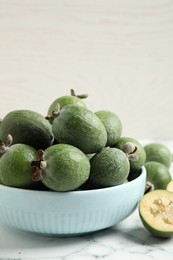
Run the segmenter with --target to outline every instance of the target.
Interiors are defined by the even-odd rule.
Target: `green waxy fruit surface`
[[[158,162],[150,161],[151,162],[146,162],[144,165],[146,169],[147,175],[147,181],[152,183],[154,185],[154,189],[166,189],[166,188],[168,184],[171,180],[172,178],[168,168],[164,165]]]
[[[46,168],[42,170],[42,181],[45,186],[53,190],[58,191],[67,191],[74,190],[81,186],[89,178],[90,170],[90,164],[88,159],[84,153],[76,147],[66,144],[58,144],[50,147],[45,150],[44,155],[45,160],[46,164]]]
[[[144,164],[146,160],[146,154],[144,149],[140,142],[139,143],[136,139],[129,137],[120,137],[118,141],[115,145],[116,148],[123,150],[123,147],[125,143],[129,142],[133,144],[137,147],[137,149],[135,153],[137,156],[137,160],[131,161],[130,162],[130,169],[129,180],[131,180],[135,178],[140,174],[141,170],[141,168]]]
[[[32,147],[28,145],[24,144],[14,144],[3,154],[0,160],[0,177],[1,181],[4,185],[23,188],[31,186],[33,184],[32,177],[34,170],[32,166],[31,168],[31,163],[32,161],[37,159],[37,155],[36,150]]]
[[[118,116],[114,113],[110,111],[104,110],[100,110],[102,111],[98,111],[95,113],[100,119],[104,125],[107,132],[107,141],[106,146],[113,146],[119,139],[122,133],[122,124]]]
[[[151,143],[144,146],[144,147],[146,154],[146,162],[151,161],[155,161],[163,164],[169,168],[171,166],[172,158],[172,154],[168,147],[166,145],[159,143]]]
[[[144,226],[149,232],[156,236],[161,237],[168,237],[173,236],[173,217],[172,219],[173,211],[173,193],[169,191],[165,190],[159,190],[159,189],[150,192],[144,195],[139,204],[139,215]]]
[[[68,105],[61,109],[59,114],[54,120],[52,126],[53,133],[58,143],[64,143],[73,145],[80,149],[87,154],[94,153],[100,151],[105,145],[107,141],[107,135],[106,130],[100,119],[92,112],[86,108],[75,105]]]
[[[128,176],[130,168],[129,160],[128,159],[124,152],[123,153],[120,149],[108,147],[104,148],[98,153],[93,156],[90,161],[91,165],[91,170],[90,175],[89,182],[92,186],[97,188],[104,187],[108,187],[115,186],[121,184],[123,184],[126,180]]]
[[[54,100],[50,106],[48,110],[48,115],[52,115],[52,112],[56,110],[57,105],[61,106],[59,107],[61,108],[65,107],[64,106],[72,104],[84,107],[86,107],[86,105],[83,101],[83,100],[76,96],[72,96],[68,95],[66,96],[62,96]]]
[[[0,140],[4,141],[5,142],[9,133],[12,136],[13,140],[13,144],[20,143],[22,143],[30,145],[36,148],[37,149],[44,149],[51,145],[54,139],[52,131],[52,127],[48,120],[47,120],[40,114],[34,111],[28,110],[15,110],[10,112],[3,118],[0,129]]]

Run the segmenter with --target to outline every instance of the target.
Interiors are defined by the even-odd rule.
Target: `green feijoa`
[[[130,143],[134,145],[136,150],[135,152],[137,159],[135,160],[130,160],[130,174],[129,176],[137,173],[142,169],[140,168],[144,165],[146,158],[146,156],[145,151],[141,143],[135,139],[130,137],[120,137],[118,141],[115,145],[116,148],[123,150],[125,142],[126,143]],[[132,179],[132,176],[131,177]]]
[[[76,105],[67,105],[61,109],[58,115],[54,120],[52,126],[53,133],[58,143],[63,143],[70,144],[82,150],[84,153],[89,154],[97,152],[101,150],[105,145],[107,141],[107,135],[106,130],[103,124],[99,118],[91,111],[86,108]]]
[[[130,168],[130,166],[128,158],[124,152],[119,149],[115,148],[112,148],[106,147],[92,157],[90,161],[91,167],[90,175],[89,179],[89,183],[93,186],[97,188],[100,187],[106,187],[115,186],[121,184],[123,184],[126,180],[128,176]]]
[[[32,166],[31,168],[31,163],[32,161],[37,159],[37,154],[35,148],[25,144],[15,144],[11,146],[6,150],[6,152],[1,156],[0,163],[0,178],[3,184],[7,186],[24,188],[29,187],[33,184],[32,177],[34,170]]]
[[[58,104],[61,107],[59,108],[63,108],[64,106],[72,104],[84,107],[86,107],[86,104],[79,98],[75,96],[64,96],[57,98],[50,106],[48,110],[48,113],[46,114],[51,115],[52,113],[52,112],[56,110]]]
[[[100,110],[102,111],[98,111],[95,113],[100,119],[104,125],[107,132],[107,141],[106,146],[113,146],[119,139],[122,133],[122,124],[118,116],[114,113],[110,111],[104,110]]]
[[[40,165],[36,170],[33,176],[33,180],[37,181],[41,180],[44,185],[50,189],[56,191],[69,191],[74,190],[78,188],[86,182],[89,177],[90,171],[90,164],[88,159],[84,153],[80,150],[72,145],[64,144],[56,144],[46,149],[44,152],[42,150],[41,160],[39,161]],[[38,162],[33,162],[32,165],[38,166]]]
[[[149,232],[155,236],[160,237],[169,237],[173,236],[173,220],[172,216],[173,210],[173,193],[169,191],[165,190],[161,190],[159,189],[150,192],[144,195],[139,204],[138,211],[139,209],[139,215],[144,226]]]
[[[73,89],[71,89],[71,95],[69,95],[61,96],[55,99],[51,104],[48,110],[48,113],[47,114],[51,116],[53,111],[55,111],[57,109],[57,105],[61,107],[59,108],[63,108],[64,106],[72,104],[84,107],[86,107],[86,105],[82,99],[87,97],[87,95],[86,94],[78,95],[75,94]]]
[[[3,119],[1,124],[0,133],[0,139],[5,142],[7,138],[8,134],[10,134],[13,138],[13,144],[20,143],[22,143],[30,145],[36,148],[37,149],[44,149],[48,147],[52,144],[54,138],[53,135],[52,131],[52,127],[48,120],[47,120],[40,114],[34,111],[28,110],[16,110],[9,112]]]
[[[169,148],[165,145],[161,143],[150,143],[144,146],[144,147],[146,154],[146,162],[151,161],[155,161],[163,164],[169,168],[171,166],[172,160],[172,154]]]
[[[147,181],[152,183],[154,187],[154,189],[166,189],[166,188],[168,184],[171,180],[172,179],[171,176],[169,169],[164,165],[158,162],[152,161],[148,162],[147,161],[144,165],[146,169],[147,175]]]

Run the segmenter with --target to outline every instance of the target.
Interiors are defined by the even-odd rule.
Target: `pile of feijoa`
[[[114,111],[102,110],[95,112],[91,111],[86,105],[83,99],[88,95],[76,95],[73,89],[71,94],[59,97],[55,99],[48,109],[47,115],[42,115],[35,111],[29,110],[16,110],[8,112],[0,123],[0,183],[7,186],[20,188],[48,190],[62,192],[78,190],[96,189],[120,185],[132,180],[139,176],[141,172],[142,166],[145,166],[147,174],[146,193],[141,200],[138,207],[141,220],[145,227],[153,234],[157,236],[167,237],[173,235],[173,181],[170,172],[170,168],[172,161],[172,153],[164,144],[158,143],[151,143],[144,146],[135,138],[122,136],[122,122]]]
[[[57,191],[69,191],[87,189],[95,189],[114,186],[122,184],[135,178],[141,173],[141,167],[144,165],[146,157],[145,151],[141,144],[135,139],[131,137],[122,137],[122,123],[120,119],[114,112],[106,110],[102,110],[95,112],[91,111],[86,105],[84,100],[87,96],[86,94],[77,96],[71,89],[71,95],[61,96],[55,99],[48,109],[47,115],[42,115],[35,111],[27,110],[17,110],[11,111],[5,115],[0,124],[0,182],[5,185],[13,187],[28,188],[45,189]]]

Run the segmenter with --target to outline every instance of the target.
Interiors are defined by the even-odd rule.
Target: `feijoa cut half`
[[[161,237],[169,237],[173,236],[173,193],[169,191],[159,189],[161,190],[155,190],[148,193],[143,196],[139,204],[139,215],[144,226],[150,233],[156,236]]]

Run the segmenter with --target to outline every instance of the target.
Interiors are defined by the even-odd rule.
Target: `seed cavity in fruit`
[[[161,201],[163,200],[159,198],[154,200],[151,207],[150,208],[150,212],[153,217],[159,219],[166,224],[168,224],[172,225],[173,223],[173,202],[171,201],[165,204],[165,202]]]

